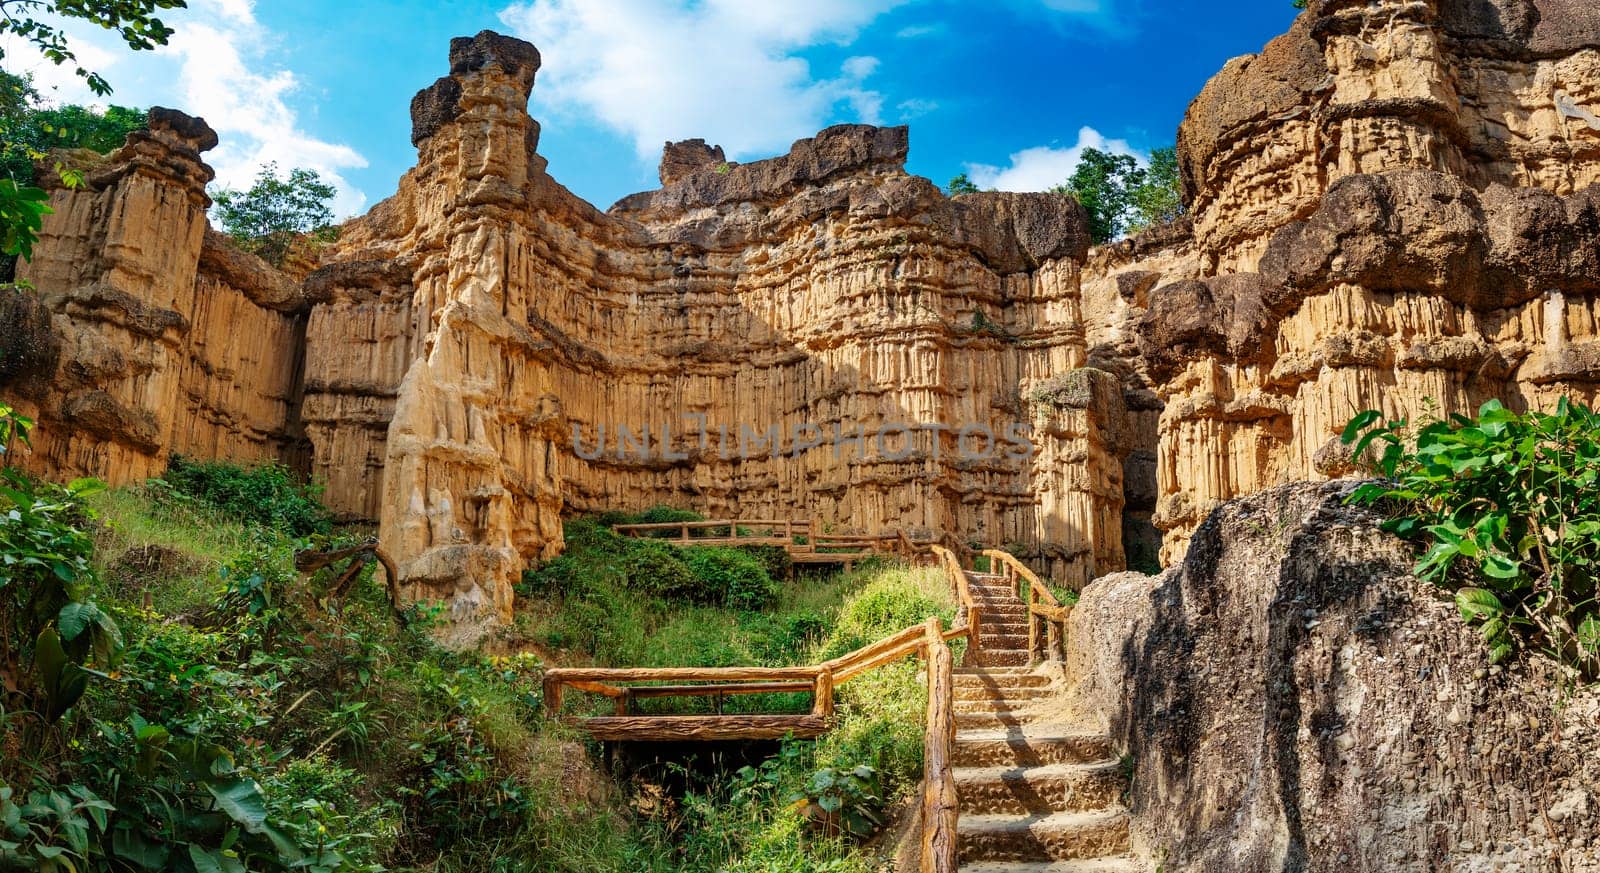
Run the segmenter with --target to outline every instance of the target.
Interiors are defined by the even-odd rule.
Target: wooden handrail
[[[925,644],[927,651],[928,694],[924,752],[924,778],[921,811],[922,838],[921,873],[956,873],[958,857],[958,799],[952,764],[954,733],[953,702],[953,659],[937,619],[929,619],[925,627]]]
[[[951,550],[940,545],[935,544],[929,546],[930,551],[937,556],[945,570],[956,596],[964,618],[963,623],[967,629],[969,641],[969,651],[976,650],[979,643],[980,625],[981,621],[980,608],[971,594],[969,580],[960,561]]]
[[[869,671],[918,653],[926,658],[928,695],[923,798],[921,810],[923,845],[921,873],[955,873],[957,855],[957,797],[951,761],[954,736],[953,661],[947,641],[964,637],[976,646],[979,611],[956,554],[937,544],[925,548],[938,557],[963,608],[948,630],[934,617],[818,665],[794,667],[553,668],[543,678],[545,711],[559,719],[566,687],[611,698],[618,716],[592,719],[592,734],[611,739],[637,738],[654,723],[659,735],[682,739],[779,737],[803,721],[813,737],[831,725],[836,687]],[[697,716],[627,717],[634,699],[677,696],[696,697],[804,691],[813,692],[810,716],[794,716],[775,724],[775,716]],[[912,543],[903,532],[894,537],[899,543]]]
[[[1030,660],[1042,657],[1049,660],[1060,660],[1063,656],[1062,649],[1066,636],[1066,624],[1072,607],[1061,604],[1034,572],[1014,556],[1005,551],[990,549],[980,553],[990,560],[991,572],[999,565],[1000,573],[1013,588],[1018,597],[1028,605],[1028,648]],[[1042,642],[1044,651],[1040,651]]]

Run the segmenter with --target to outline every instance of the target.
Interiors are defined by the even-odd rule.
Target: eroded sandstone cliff
[[[411,596],[448,600],[460,616],[507,616],[515,575],[560,548],[560,517],[578,511],[671,502],[713,514],[813,517],[842,531],[899,528],[1010,548],[1069,585],[1124,566],[1176,560],[1195,526],[1221,501],[1295,479],[1346,471],[1329,441],[1354,412],[1373,406],[1392,416],[1464,411],[1493,396],[1518,406],[1596,395],[1600,214],[1600,10],[1584,0],[1317,0],[1260,55],[1232,60],[1193,103],[1178,137],[1189,220],[1090,254],[1081,209],[1059,195],[981,193],[952,199],[906,171],[904,128],[831,127],[776,158],[740,165],[698,139],[666,146],[660,187],[599,211],[549,177],[526,106],[540,62],[532,45],[487,32],[452,42],[449,71],[411,104],[418,164],[386,199],[291,276],[235,251],[205,227],[205,151],[216,139],[201,121],[168,110],[90,172],[86,189],[58,190],[37,258],[23,273],[41,290],[38,301],[8,300],[0,379],[42,421],[34,468],[127,482],[159,471],[169,453],[286,459],[327,483],[326,498],[341,514],[378,521]]]
[[[517,573],[560,550],[563,513],[670,502],[718,515],[811,517],[842,530],[905,529],[1015,547],[1056,578],[1075,585],[1123,565],[1122,522],[1129,420],[1116,379],[1089,369],[1078,277],[1088,248],[1083,211],[1065,196],[980,193],[951,201],[927,180],[905,173],[905,128],[833,127],[770,160],[731,165],[704,142],[668,144],[660,190],[632,196],[601,213],[548,176],[526,105],[540,61],[533,46],[488,32],[452,42],[449,71],[411,104],[418,163],[392,197],[348,224],[307,277],[294,279],[228,247],[205,229],[202,151],[215,141],[202,122],[165,111],[83,190],[56,192],[57,213],[26,276],[43,291],[62,350],[23,393],[39,404],[44,444],[32,463],[41,469],[127,481],[157,472],[171,451],[217,457],[301,459],[340,513],[377,520],[409,596],[448,601],[457,617],[508,617]]]
[[[1157,525],[1167,531],[1164,557],[1176,560],[1190,531],[1221,500],[1317,474],[1316,454],[1359,409],[1377,408],[1392,416],[1464,412],[1495,396],[1515,405],[1542,406],[1561,393],[1592,401],[1600,375],[1593,350],[1600,188],[1600,7],[1586,0],[1314,0],[1292,29],[1257,55],[1231,61],[1193,103],[1179,133],[1179,149],[1199,270],[1175,273],[1151,291],[1140,329],[1142,355],[1166,407],[1160,418]]]

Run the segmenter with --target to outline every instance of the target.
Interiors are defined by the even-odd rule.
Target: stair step
[[[1147,873],[1149,866],[1129,856],[1059,861],[982,861],[965,864],[960,867],[960,873]]]
[[[1027,724],[1032,717],[1023,714],[1019,710],[1004,709],[998,710],[991,708],[967,712],[959,710],[953,713],[954,726],[958,731],[970,729],[975,730],[991,729],[995,730],[1018,729]]]
[[[1020,728],[957,730],[952,753],[952,762],[955,767],[1036,766],[1060,763],[1091,763],[1116,758],[1110,739],[1102,734],[1083,731],[1065,726],[1031,725]]]
[[[1030,660],[1029,653],[1024,649],[1009,650],[1005,649],[984,649],[980,648],[977,654],[978,661],[985,666],[1027,666]]]
[[[1032,675],[1032,669],[1024,667],[1002,667],[960,666],[955,668],[953,672],[957,677],[964,676],[1003,676]]]
[[[1053,812],[1089,811],[1116,806],[1127,784],[1119,762],[1108,760],[1087,764],[1056,764],[1034,767],[1003,767],[955,768],[954,773],[962,815],[999,814],[1047,814]]]
[[[957,831],[962,861],[1038,861],[1082,859],[1121,855],[1129,851],[1129,821],[1125,809],[1114,808],[1089,812],[1059,812],[1046,815],[960,815]]]
[[[1026,672],[1013,673],[1009,672],[974,672],[968,673],[956,672],[954,676],[956,688],[981,687],[999,689],[1024,688],[1041,688],[1049,686],[1050,681],[1048,677]]]
[[[1049,695],[1050,691],[1048,684],[1030,684],[1005,687],[998,687],[985,684],[973,684],[957,683],[953,688],[953,699],[957,701],[984,701],[997,703],[1006,702],[1016,703],[1035,700]]]

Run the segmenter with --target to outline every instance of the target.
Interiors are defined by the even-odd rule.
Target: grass
[[[818,769],[871,767],[875,809],[906,795],[920,779],[925,692],[914,659],[865,674],[837,689],[837,728],[816,742],[792,741],[755,775],[697,777],[693,789],[646,814],[634,811],[629,793],[589,765],[581,737],[543,717],[538,679],[543,665],[657,666],[816,663],[936,615],[949,620],[954,607],[940,571],[866,562],[850,572],[779,583],[766,609],[742,609],[645,593],[617,571],[615,543],[591,521],[571,524],[565,566],[519,600],[518,616],[496,655],[446,652],[427,638],[425,609],[404,629],[391,620],[383,586],[367,573],[341,606],[318,601],[318,579],[304,580],[291,568],[296,539],[157,481],[92,496],[100,580],[95,595],[121,623],[129,652],[117,681],[95,683],[80,707],[84,723],[126,724],[135,715],[232,750],[242,771],[261,783],[275,818],[305,820],[341,842],[349,871],[372,869],[444,871],[647,871],[651,873],[867,873],[884,863],[855,840],[820,834],[803,815],[807,783]],[[29,763],[38,771],[116,792],[118,750],[82,727],[80,759]],[[792,711],[809,706],[808,694],[730,698],[726,711]],[[710,584],[750,585],[749,567]],[[650,705],[691,710],[708,704],[666,701]],[[24,781],[8,761],[0,781]],[[265,608],[245,607],[265,591]]]

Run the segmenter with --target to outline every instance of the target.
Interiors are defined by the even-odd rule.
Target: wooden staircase
[[[1108,737],[1029,716],[1030,706],[1049,693],[1049,680],[1029,670],[1033,638],[1029,631],[1029,608],[1006,576],[966,572],[968,589],[979,610],[978,644],[967,656],[968,666],[955,670],[953,691],[955,732],[952,756],[959,811],[957,826],[960,870],[969,873],[1130,873],[1146,869],[1129,856],[1129,818],[1120,801],[1127,781]]]

